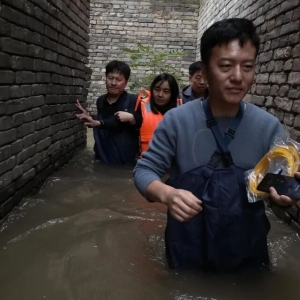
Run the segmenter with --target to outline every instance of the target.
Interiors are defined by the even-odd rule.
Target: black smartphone
[[[257,190],[269,193],[269,191],[270,187],[274,187],[279,195],[285,195],[291,198],[298,199],[300,199],[300,180],[293,177],[276,174],[271,173],[267,173],[263,179],[260,183],[257,188]]]

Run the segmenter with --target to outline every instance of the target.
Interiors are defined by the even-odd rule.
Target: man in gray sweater
[[[259,49],[259,38],[252,22],[246,19],[227,19],[215,23],[205,31],[201,39],[202,70],[210,89],[209,99],[204,101],[196,100],[169,111],[156,129],[149,148],[138,162],[134,170],[135,184],[140,193],[151,202],[159,202],[167,205],[168,211],[165,237],[167,258],[171,268],[197,268],[225,272],[230,271],[246,266],[269,266],[269,258],[267,244],[267,235],[271,226],[266,216],[263,200],[252,204],[248,202],[244,177],[244,172],[253,168],[269,150],[276,137],[284,135],[284,130],[278,119],[256,106],[242,101],[252,85],[255,71],[255,62]],[[278,195],[275,189],[270,188],[271,200],[278,205],[287,206],[295,201],[283,195]],[[160,179],[168,171],[171,178],[165,184]]]

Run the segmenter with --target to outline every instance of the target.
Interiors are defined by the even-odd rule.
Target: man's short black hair
[[[117,72],[123,75],[124,75],[125,79],[128,80],[130,76],[131,70],[129,66],[129,65],[124,62],[116,60],[114,60],[110,62],[106,65],[106,73],[105,71],[106,76],[110,73]]]
[[[192,63],[189,67],[189,75],[192,76],[195,74],[195,72],[200,71],[201,71],[201,65],[200,61],[199,61]]]
[[[245,42],[249,41],[256,47],[256,56],[259,51],[260,40],[253,22],[247,19],[243,18],[233,18],[229,19],[225,19],[217,22],[210,26],[204,33],[201,39],[201,45],[200,50],[203,63],[208,66],[212,51],[213,48],[218,45],[226,44],[234,40],[239,40],[240,45],[243,46]]]

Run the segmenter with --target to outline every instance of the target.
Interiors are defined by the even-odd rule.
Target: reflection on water
[[[93,161],[91,151],[87,149],[78,154],[72,162],[49,179],[38,194],[25,198],[19,208],[11,214],[0,230],[0,283],[1,299],[8,300],[44,299],[91,300],[96,299],[121,300],[146,300],[150,299],[185,300],[253,300],[277,299],[300,300],[300,238],[295,232],[268,212],[273,227],[269,236],[269,247],[274,267],[271,272],[230,274],[222,275],[203,273],[180,272],[168,269],[164,254],[164,244],[165,208],[157,204],[149,204],[141,198],[135,189],[132,178],[132,173],[129,168],[107,167]]]

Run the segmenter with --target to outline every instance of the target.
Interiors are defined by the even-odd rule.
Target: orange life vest
[[[163,118],[163,116],[161,113],[155,114],[151,111],[150,100],[151,96],[150,91],[145,90],[141,90],[138,96],[136,104],[136,110],[138,107],[141,102],[142,124],[140,130],[140,151],[141,153],[147,150],[148,149],[148,145],[152,138],[155,129],[159,123]],[[183,100],[179,99],[177,101],[178,105],[182,105],[182,101]]]

